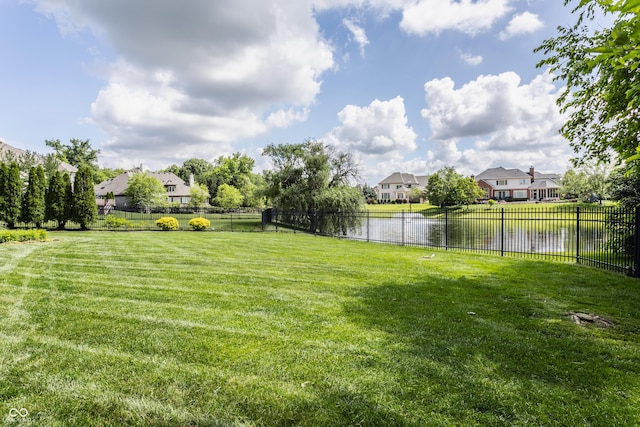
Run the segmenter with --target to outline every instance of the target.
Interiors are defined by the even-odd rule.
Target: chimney
[[[189,177],[189,185],[190,187],[194,187],[194,183],[195,183],[194,179],[194,175],[192,172]]]
[[[530,166],[529,170],[529,174],[531,177],[531,182],[533,183],[535,180],[535,170],[533,166]]]

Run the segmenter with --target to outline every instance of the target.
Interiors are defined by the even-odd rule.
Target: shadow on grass
[[[608,330],[577,325],[568,319],[567,312],[576,307],[586,307],[619,314],[637,311],[637,295],[630,298],[632,289],[617,289],[607,295],[606,284],[596,279],[566,283],[562,279],[536,284],[535,280],[521,279],[506,281],[507,276],[517,278],[519,268],[531,268],[531,263],[513,261],[513,266],[500,276],[446,278],[434,275],[418,283],[404,284],[389,283],[362,288],[359,298],[345,309],[352,322],[386,333],[389,363],[384,368],[404,386],[400,393],[412,396],[413,402],[423,402],[415,410],[442,414],[452,423],[576,425],[586,423],[596,425],[632,425],[640,419],[632,403],[639,397],[640,375],[640,346],[637,338],[638,322],[633,319],[624,319],[628,324]]]

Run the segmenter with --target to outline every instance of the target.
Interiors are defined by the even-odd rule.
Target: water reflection
[[[419,213],[405,213],[386,218],[371,218],[364,221],[359,231],[348,233],[347,238],[405,245],[440,247],[480,250],[527,253],[555,253],[562,254],[575,251],[577,240],[575,227],[564,225],[546,223],[542,224],[534,222],[505,226],[503,234],[500,221],[476,221],[465,219],[426,218]],[[589,238],[580,244],[582,250],[592,250],[601,243],[603,239],[593,239],[593,230],[589,230]]]

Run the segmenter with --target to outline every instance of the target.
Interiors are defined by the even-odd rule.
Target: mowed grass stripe
[[[636,408],[640,400],[640,323],[635,314],[640,303],[637,280],[571,265],[350,242],[302,234],[146,233],[51,233],[58,241],[36,245],[0,278],[1,302],[20,310],[20,315],[0,319],[0,339],[7,344],[0,351],[0,410],[25,406],[31,425],[582,425],[632,425],[640,422]],[[566,314],[577,309],[609,317],[617,326],[607,329],[573,324]],[[0,245],[0,256],[12,257],[12,247]]]

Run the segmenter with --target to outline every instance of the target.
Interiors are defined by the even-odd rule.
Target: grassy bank
[[[636,425],[640,423],[640,318],[640,280],[571,265],[370,244],[302,235],[267,233],[102,233],[49,233],[54,242],[0,246],[0,340],[0,419],[9,424],[42,426],[173,425],[311,425],[410,425],[421,426],[480,425]],[[569,315],[580,312],[601,316],[601,324],[577,324]],[[28,410],[24,420],[10,408]]]

